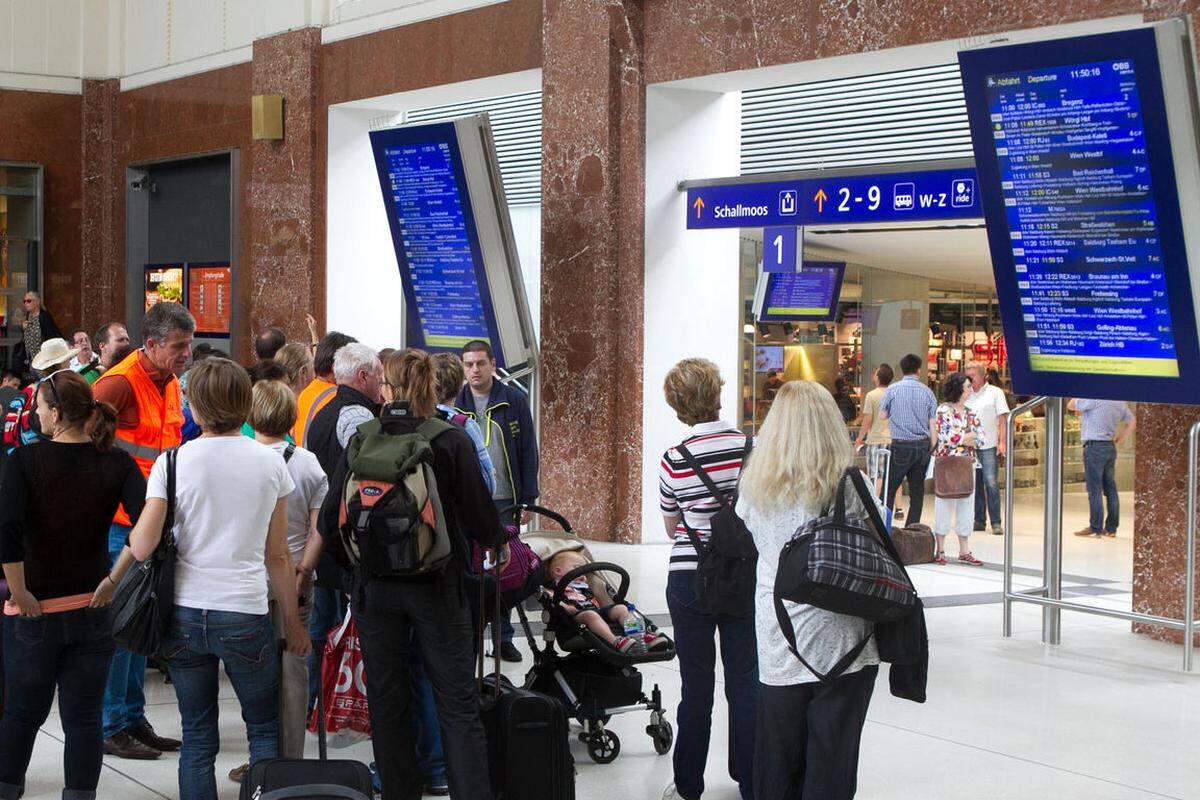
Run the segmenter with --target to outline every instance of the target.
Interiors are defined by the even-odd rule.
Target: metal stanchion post
[[[1064,400],[1060,398],[1048,398],[1046,402],[1045,425],[1045,445],[1043,456],[1045,460],[1044,551],[1044,569],[1045,597],[1053,601],[1061,601],[1062,567],[1062,511]],[[1043,606],[1042,640],[1044,644],[1057,645],[1061,642],[1061,609],[1054,605]]]
[[[1183,613],[1183,669],[1191,672],[1193,665],[1194,635],[1195,625],[1195,552],[1197,524],[1197,459],[1200,446],[1200,421],[1192,426],[1189,433],[1188,454],[1188,477],[1186,510],[1187,516],[1185,566],[1185,605]]]

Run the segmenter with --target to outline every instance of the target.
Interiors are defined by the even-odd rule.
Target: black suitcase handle
[[[329,784],[310,784],[301,786],[285,787],[265,792],[259,796],[259,800],[309,800],[331,798],[338,798],[342,800],[372,800],[359,791],[345,787]]]

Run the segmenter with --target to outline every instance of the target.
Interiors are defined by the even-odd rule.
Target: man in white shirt
[[[977,457],[979,466],[976,479],[974,531],[986,530],[985,510],[991,521],[993,535],[1003,535],[998,484],[998,460],[1005,455],[1006,440],[1005,434],[1009,410],[1003,390],[987,382],[986,369],[981,364],[973,363],[967,367],[966,372],[974,390],[966,402],[967,407],[974,412],[980,421],[981,427]]]

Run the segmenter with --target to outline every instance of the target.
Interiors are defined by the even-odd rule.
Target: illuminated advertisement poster
[[[184,266],[180,264],[146,264],[145,269],[144,294],[145,310],[149,310],[154,305],[160,302],[167,302],[184,303]]]
[[[231,281],[231,269],[228,263],[214,263],[210,264],[188,264],[188,307],[196,320],[196,334],[201,335],[227,337],[230,333],[232,288]]]

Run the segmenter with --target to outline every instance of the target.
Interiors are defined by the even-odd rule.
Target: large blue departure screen
[[[806,262],[803,271],[788,273],[768,273],[763,307],[759,316],[760,321],[809,321],[832,320],[835,316],[845,267],[845,263],[823,262]]]
[[[1154,31],[1137,30],[1043,43],[1007,46],[959,53],[983,204],[1016,390],[1023,393],[1196,403],[1182,383],[1189,370],[1200,367],[1187,261]]]
[[[457,350],[471,340],[488,340],[497,351],[499,341],[458,145],[452,123],[372,132],[371,137],[406,296],[408,345],[433,350]]]
[[[988,76],[988,98],[1030,359],[1032,370],[1066,372],[1097,371],[1121,375],[1179,376],[1179,369],[1168,301],[1158,217],[1153,195],[1140,98],[1131,60],[1091,63]]]

